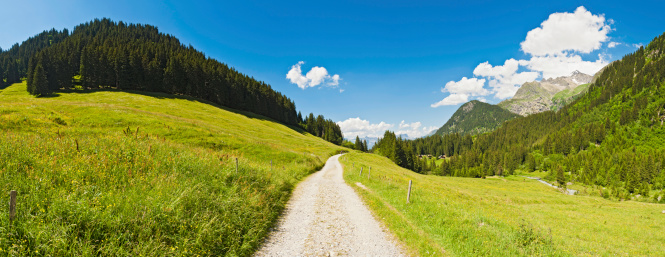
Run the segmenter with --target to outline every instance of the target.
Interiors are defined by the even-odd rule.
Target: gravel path
[[[343,181],[343,170],[338,161],[339,155],[335,155],[329,159],[322,170],[313,174],[298,185],[288,203],[285,214],[280,220],[276,229],[271,233],[261,249],[255,255],[257,256],[403,256],[401,249],[391,241],[391,237],[384,230],[353,190]]]

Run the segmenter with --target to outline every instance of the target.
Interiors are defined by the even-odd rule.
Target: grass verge
[[[428,256],[578,256],[582,255],[603,256],[658,256],[665,252],[665,236],[662,232],[665,227],[665,206],[631,201],[625,202],[610,201],[598,197],[565,195],[537,181],[516,176],[481,179],[421,175],[398,167],[389,160],[381,156],[354,152],[346,155],[340,160],[345,169],[344,178],[359,194],[377,216],[406,245],[411,255]],[[413,181],[411,204],[405,203],[409,180]],[[361,177],[358,172],[362,166],[366,172],[371,165],[371,178],[365,172]],[[357,183],[364,185],[367,189],[360,188]]]

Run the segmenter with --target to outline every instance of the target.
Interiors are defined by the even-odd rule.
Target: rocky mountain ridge
[[[582,85],[587,85],[592,82],[593,76],[575,70],[570,76],[565,76],[524,83],[517,92],[513,98],[502,101],[497,105],[511,112],[524,116],[535,113],[551,110],[557,110],[571,100],[586,91],[586,87]]]

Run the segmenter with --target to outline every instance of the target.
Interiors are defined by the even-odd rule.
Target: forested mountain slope
[[[444,125],[435,132],[435,135],[442,135],[454,133],[458,133],[462,135],[468,134],[473,135],[480,134],[492,131],[499,127],[504,122],[519,116],[498,106],[478,101],[479,100],[473,100],[462,105],[451,117]]]
[[[603,187],[602,196],[623,199],[632,199],[639,193],[643,199],[647,196],[655,201],[664,201],[665,178],[665,81],[665,34],[656,38],[648,45],[607,66],[590,86],[587,93],[558,111],[546,111],[508,121],[494,132],[477,136],[471,143],[460,137],[458,142],[448,142],[447,145],[454,146],[456,155],[430,172],[442,175],[477,177],[512,174],[519,168],[527,171],[538,170],[552,174],[559,173],[558,178]],[[405,140],[401,145],[404,149],[415,149],[418,142]]]
[[[511,173],[521,165],[527,170],[553,171],[559,168],[570,173],[571,179],[588,184],[600,185],[607,188],[607,194],[626,199],[631,194],[649,195],[655,190],[662,190],[665,185],[665,173],[663,169],[665,161],[665,129],[662,124],[665,119],[665,60],[663,56],[665,49],[665,34],[653,39],[650,44],[608,66],[591,86],[587,94],[557,112],[549,111],[510,121],[493,133],[478,137],[472,149],[462,154],[452,162],[450,167],[441,169],[442,174],[460,173],[458,175],[474,176]]]

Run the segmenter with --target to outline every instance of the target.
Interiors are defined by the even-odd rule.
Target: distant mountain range
[[[477,99],[463,104],[442,127],[434,133],[438,135],[441,135],[453,133],[466,134],[480,134],[492,131],[499,127],[504,122],[519,116],[519,115],[510,112],[498,106],[478,101]]]
[[[594,80],[594,76],[582,73],[578,71],[574,71],[571,75],[524,83],[517,92],[513,98],[502,101],[497,105],[488,104],[475,100],[463,104],[444,125],[434,133],[440,135],[455,133],[475,135],[490,132],[498,128],[506,121],[519,117],[550,110],[558,110],[587,91],[590,83]]]
[[[568,102],[574,99],[588,90],[588,84],[592,82],[593,76],[576,71],[569,76],[564,76],[556,78],[551,78],[540,81],[536,81],[524,83],[512,98],[499,103],[498,106],[517,114],[524,116],[535,113],[551,110],[558,110]]]

